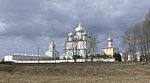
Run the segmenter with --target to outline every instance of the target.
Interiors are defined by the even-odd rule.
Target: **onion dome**
[[[88,34],[86,30],[84,30],[83,35],[88,35]]]
[[[69,36],[73,36],[72,32],[71,32],[67,35]]]
[[[113,40],[110,36],[108,39],[108,42],[113,42]]]
[[[81,25],[81,23],[79,23],[78,27],[74,30],[77,32],[83,32],[85,30]]]

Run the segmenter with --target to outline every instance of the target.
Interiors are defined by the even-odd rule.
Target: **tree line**
[[[91,59],[91,61],[92,63],[94,58],[99,58],[100,59],[101,58],[106,59],[110,59],[114,58],[116,62],[117,61],[121,62],[122,61],[122,57],[121,57],[120,53],[114,53],[113,56],[107,55],[105,53],[103,54],[96,54],[88,56],[87,57],[86,59]],[[83,59],[83,57],[79,55],[73,55],[73,58],[74,60],[79,59]],[[84,57],[84,59],[85,59],[85,58]]]
[[[136,60],[136,58],[137,54],[135,53],[139,52],[141,56],[144,60],[149,61],[150,59],[150,10],[149,13],[146,14],[145,18],[141,23],[137,24],[130,28],[125,31],[122,38],[123,40],[122,42],[125,48],[126,48],[125,53],[126,55],[130,55],[131,59],[132,60]]]

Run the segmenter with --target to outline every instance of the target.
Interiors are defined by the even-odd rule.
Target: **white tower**
[[[47,56],[54,58],[54,57],[58,57],[59,54],[56,50],[56,44],[55,46],[53,39],[52,42],[49,47],[49,50],[44,54]]]
[[[50,52],[51,51],[55,51],[56,49],[56,44],[55,46],[53,39],[52,42],[50,46],[49,47]]]
[[[108,47],[111,48],[112,46],[113,39],[110,37],[108,39]]]
[[[116,48],[112,46],[113,40],[109,35],[108,41],[107,39],[108,44],[108,48],[103,48],[102,50],[104,54],[109,55],[110,55],[112,58],[114,53],[119,53],[118,48]]]

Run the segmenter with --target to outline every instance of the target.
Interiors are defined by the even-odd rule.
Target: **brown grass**
[[[66,65],[62,64],[64,65],[51,66],[53,65],[47,66],[18,66],[12,65],[14,66],[4,65],[0,65],[0,83],[150,83],[150,63],[140,62],[125,62],[117,63],[119,62],[115,62],[113,63],[99,63],[101,64],[95,63],[82,63],[84,64],[79,63]]]

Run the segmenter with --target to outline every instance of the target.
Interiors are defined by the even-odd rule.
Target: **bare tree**
[[[127,54],[131,56],[131,60],[134,60],[135,58],[135,53],[136,49],[135,42],[135,38],[132,31],[133,31],[133,29],[129,29],[125,31],[123,37],[123,44],[126,45],[126,49],[128,49],[128,53],[130,54]]]
[[[138,51],[143,55],[146,57],[146,61],[148,61],[150,57],[150,11],[146,16],[144,21],[139,24],[137,24],[134,26],[126,30],[123,35],[123,44],[126,45],[126,50],[127,48],[129,52],[128,52],[133,58],[134,60],[136,57],[136,52]]]
[[[100,42],[98,39],[98,36],[93,34],[90,34],[91,40],[91,47],[90,51],[91,57],[91,61],[93,61],[93,55],[95,55],[98,49],[98,46]]]

